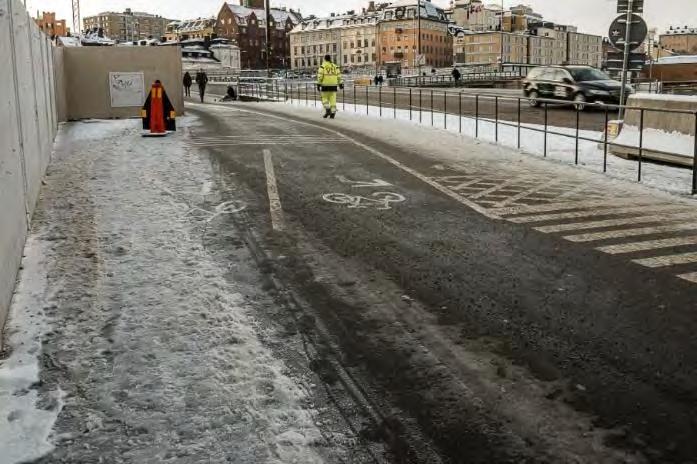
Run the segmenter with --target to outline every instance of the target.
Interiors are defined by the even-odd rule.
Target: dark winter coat
[[[193,81],[191,75],[187,72],[186,72],[183,79],[183,83],[184,87],[191,87]]]
[[[206,73],[204,72],[197,72],[195,80],[199,87],[205,87],[208,82],[208,77]]]

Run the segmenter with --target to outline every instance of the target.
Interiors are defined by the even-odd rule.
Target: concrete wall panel
[[[109,88],[109,72],[144,72],[146,93],[153,82],[159,79],[163,84],[178,114],[182,114],[184,110],[182,80],[181,49],[177,47],[87,47],[65,48],[64,53],[64,67],[66,71],[68,120],[74,120],[88,118],[122,118],[139,117],[140,107],[122,108],[111,108]]]

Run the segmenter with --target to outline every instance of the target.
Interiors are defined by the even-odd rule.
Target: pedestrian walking
[[[382,86],[384,82],[384,78],[383,75],[380,74],[378,77],[378,80],[379,86]]]
[[[183,84],[185,91],[185,96],[190,98],[191,94],[191,88],[193,81],[191,74],[187,71],[184,75],[183,80]]]
[[[336,102],[338,89],[343,89],[344,87],[340,70],[338,66],[332,62],[330,54],[324,57],[324,62],[320,65],[317,76],[317,88],[321,93],[322,103],[325,110],[324,119],[329,118],[334,119],[337,111],[337,107]]]
[[[201,102],[204,102],[205,91],[208,81],[208,77],[206,73],[201,68],[195,78],[196,83],[198,84]]]
[[[451,74],[453,78],[456,85],[458,84],[461,78],[462,77],[460,72],[457,68],[453,68],[453,70]]]
[[[376,74],[374,78],[374,82],[375,86],[378,86],[379,84],[379,76]]]

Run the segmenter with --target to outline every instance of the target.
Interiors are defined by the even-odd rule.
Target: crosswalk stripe
[[[654,206],[640,206],[607,208],[551,214],[543,215],[521,216],[510,218],[508,220],[515,223],[543,222],[552,221],[596,216],[617,215],[635,213],[647,213],[677,210],[695,209],[691,207],[680,205],[658,205]]]
[[[660,226],[617,230],[604,232],[591,233],[565,236],[564,239],[573,242],[588,242],[620,238],[633,237],[652,234],[670,232],[675,232],[697,230],[697,222],[689,222],[687,223],[678,223]]]
[[[668,248],[680,246],[693,245],[697,245],[697,236],[691,236],[689,237],[679,237],[638,242],[600,247],[597,250],[610,254],[620,254],[664,248]]]
[[[465,182],[453,187],[449,187],[450,189],[455,191],[459,191],[481,182],[485,179],[483,178],[476,178],[478,179],[471,180],[467,182]]]
[[[335,141],[327,140],[321,141],[266,141],[244,142],[218,142],[191,144],[191,146],[200,147],[232,146],[253,145],[299,145],[320,144],[328,142],[335,143],[347,143],[346,141],[338,140]]]
[[[697,262],[697,252],[686,253],[664,256],[642,259],[632,260],[636,263],[646,267],[653,268],[666,267],[675,265],[688,264]]]
[[[494,209],[493,212],[498,215],[503,216],[518,214],[535,213],[540,213],[567,210],[602,207],[615,207],[619,205],[631,206],[626,201],[622,200],[615,201],[606,199],[605,200],[589,201],[570,201],[544,204],[540,205],[528,205],[511,207]]]
[[[682,279],[690,282],[697,283],[697,272],[693,272],[695,273],[691,273],[679,275],[677,276]]]
[[[693,220],[697,219],[697,213],[693,212],[683,213],[678,213],[659,215],[606,220],[589,222],[563,224],[547,226],[536,227],[535,230],[545,233],[554,233],[577,230],[593,229],[607,227],[621,226],[635,224],[642,224],[672,220],[681,220],[679,219]]]

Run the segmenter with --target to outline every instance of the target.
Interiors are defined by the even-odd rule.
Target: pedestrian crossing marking
[[[635,237],[645,235],[650,235],[659,233],[674,232],[689,231],[693,230],[697,231],[697,222],[690,222],[686,223],[678,223],[665,225],[661,226],[630,229],[624,229],[612,231],[591,233],[565,236],[564,239],[573,242],[589,242],[620,238]]]
[[[518,214],[541,213],[568,210],[610,207],[615,207],[619,204],[627,205],[625,201],[616,201],[605,199],[604,200],[588,201],[571,201],[548,203],[540,205],[525,205],[494,209],[493,213],[504,216]]]
[[[644,213],[657,212],[675,210],[685,210],[691,207],[679,205],[677,206],[674,205],[658,204],[654,206],[637,206],[627,207],[607,208],[561,213],[548,214],[544,215],[522,216],[515,217],[508,219],[512,222],[517,223],[544,222],[597,216],[624,215],[622,214]]]
[[[686,264],[697,263],[697,252],[688,252],[690,253],[685,253],[666,256],[662,256],[635,260],[632,261],[643,266],[651,268],[658,268]]]
[[[646,241],[617,245],[606,246],[598,248],[598,250],[609,254],[618,254],[629,253],[652,250],[656,249],[667,248],[690,245],[697,245],[697,236],[691,236],[687,237],[681,237]]]
[[[589,222],[562,224],[547,226],[535,227],[535,230],[545,233],[554,233],[577,230],[584,230],[620,226],[635,224],[642,224],[660,222],[668,220],[677,220],[684,219],[688,220],[697,218],[695,212],[686,212],[660,215],[634,217],[630,218],[613,219]]]

